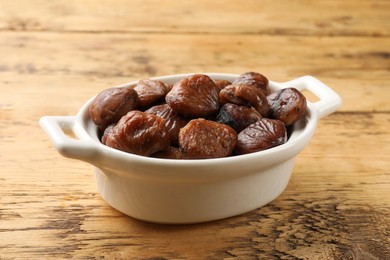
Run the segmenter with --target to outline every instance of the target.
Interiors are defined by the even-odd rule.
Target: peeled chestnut
[[[147,113],[135,110],[128,113],[120,119],[118,123],[108,132],[105,141],[106,145],[119,150],[139,155],[148,156],[167,149],[170,144],[170,136],[166,127],[166,121],[162,117]]]
[[[237,142],[237,135],[234,129],[226,125],[212,121],[203,119],[193,119],[184,127],[180,130],[179,137],[179,146],[183,153],[183,158],[188,159],[204,159],[225,157],[231,155]]]
[[[166,126],[169,132],[171,139],[171,144],[173,145],[177,145],[178,143],[178,137],[180,129],[185,126],[188,122],[189,120],[180,115],[175,111],[167,104],[164,104],[160,105],[154,106],[145,111],[147,113],[153,114],[159,116],[160,116],[166,120]]]
[[[282,121],[287,127],[293,124],[305,115],[307,110],[307,104],[305,96],[301,92],[294,88],[285,88],[287,89],[282,89],[272,94],[267,97],[269,103],[271,107],[271,117]]]
[[[101,138],[101,142],[104,144],[106,144],[107,137],[112,129],[115,125],[116,124],[112,124],[107,127],[106,128],[103,133]]]
[[[286,128],[283,122],[279,120],[263,118],[250,125],[243,130],[238,134],[238,140],[237,145],[235,151],[239,154],[244,154],[251,153],[268,149],[285,143],[287,140]]]
[[[229,85],[222,89],[219,93],[219,98],[220,104],[232,103],[238,105],[246,106],[250,106],[250,103],[246,100],[236,96],[236,94],[237,88],[241,85],[236,85],[232,84],[234,85]]]
[[[219,95],[221,104],[229,103],[233,103],[239,105],[251,106],[257,110],[263,117],[267,117],[270,111],[270,107],[267,99],[259,88],[252,86],[241,84],[233,84],[226,87],[220,91]]]
[[[206,75],[200,74],[196,74],[185,78],[176,83],[171,90],[166,96],[166,103],[174,110],[178,113],[184,116],[193,118],[198,117],[205,117],[217,113],[219,108],[219,89],[213,81]]]
[[[160,81],[149,79],[144,79],[139,81],[137,85],[133,88],[137,93],[139,102],[138,103],[140,107],[147,108],[162,100],[164,100],[165,96],[170,90],[170,86],[169,86],[164,83]]]
[[[136,108],[138,103],[138,96],[135,90],[125,87],[120,87],[116,88],[112,88],[104,90],[97,95],[89,108],[89,112],[90,116],[95,124],[103,131],[104,131],[107,126],[120,120],[121,117],[125,115],[130,111]]]
[[[259,73],[255,72],[247,72],[245,73],[240,75],[233,83],[234,84],[241,84],[255,87],[261,90],[264,95],[266,96],[270,94],[269,86],[269,80],[263,75]]]
[[[216,122],[222,123],[228,125],[234,129],[235,129],[238,134],[241,131],[249,125],[259,120],[262,116],[255,109],[245,106],[240,106],[235,104],[229,103],[225,103],[221,108],[216,118]]]

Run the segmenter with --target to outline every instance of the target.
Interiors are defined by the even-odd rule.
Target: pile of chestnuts
[[[257,152],[283,144],[287,141],[287,128],[306,115],[307,105],[305,96],[295,88],[285,88],[273,93],[270,92],[268,79],[262,74],[254,72],[248,72],[241,75],[232,82],[224,80],[212,80],[209,76],[202,74],[194,74],[176,82],[173,86],[160,81],[149,79],[140,80],[135,86],[110,88],[103,91],[96,96],[89,108],[90,117],[97,126],[101,134],[101,142],[110,147],[126,152],[144,156],[168,159],[203,159],[218,158]]]

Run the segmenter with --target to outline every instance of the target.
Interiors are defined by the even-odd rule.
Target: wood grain
[[[292,259],[390,259],[390,101],[390,62],[389,58],[390,34],[390,2],[385,0],[367,1],[310,1],[304,0],[282,1],[202,1],[192,2],[174,1],[76,1],[0,0],[0,259]],[[59,156],[37,124],[42,115],[74,115],[88,99],[103,89],[138,79],[168,74],[194,72],[218,72],[241,73],[249,70],[262,72],[274,81],[285,81],[307,74],[315,76],[336,90],[343,97],[343,106],[339,111],[320,120],[315,135],[310,144],[299,156],[288,186],[281,196],[264,207],[233,218],[195,225],[157,225],[134,220],[111,208],[97,193],[90,165]]]
[[[104,34],[100,35],[67,33],[17,33],[5,32],[0,39],[0,46],[5,53],[17,53],[17,55],[5,55],[0,62],[0,72],[4,75],[0,80],[6,83],[16,77],[21,84],[40,84],[41,89],[47,86],[55,88],[63,82],[77,77],[79,82],[67,83],[69,90],[82,88],[91,91],[79,100],[78,108],[90,97],[102,89],[147,77],[192,72],[216,72],[241,73],[252,70],[262,72],[272,80],[281,82],[286,81],[305,75],[313,75],[335,89],[343,97],[344,105],[340,110],[359,111],[390,111],[388,83],[390,79],[389,39],[358,37],[338,37],[324,38],[293,36],[262,36],[221,34],[211,38],[207,35],[194,35],[190,34],[178,35],[156,34],[151,35],[135,34]],[[41,84],[41,80],[50,78],[50,84]],[[28,78],[28,82],[23,82],[23,78]],[[71,90],[68,95],[73,99]],[[225,45],[221,47],[221,43],[230,43]],[[108,83],[100,84],[103,80]]]
[[[0,193],[2,207],[0,224],[2,255],[12,255],[36,257],[49,253],[54,257],[83,257],[104,255],[109,258],[116,257],[137,256],[139,260],[150,257],[177,258],[195,258],[201,254],[204,258],[219,259],[224,257],[259,258],[304,258],[309,255],[324,259],[352,258],[358,256],[385,259],[389,257],[389,230],[390,203],[388,197],[389,178],[388,163],[383,162],[390,149],[390,131],[383,123],[390,121],[388,114],[378,114],[364,118],[367,125],[362,132],[362,114],[338,113],[322,120],[310,146],[299,156],[295,171],[288,187],[280,197],[265,207],[235,218],[197,225],[181,226],[168,226],[149,224],[134,220],[110,208],[96,193],[90,167],[85,164],[60,157],[48,143],[43,141],[44,137],[38,130],[32,145],[25,148],[25,161],[36,162],[39,168],[10,167],[6,179],[1,179],[2,189]],[[365,140],[366,149],[374,152],[381,150],[383,157],[368,157],[363,153],[347,153],[356,149],[352,144],[357,140]],[[7,149],[7,155],[3,157],[2,163],[18,158],[19,149]],[[372,132],[387,145],[380,148],[372,137]],[[324,149],[336,146],[339,152],[328,153]],[[24,132],[32,126],[19,126],[19,132]],[[339,122],[349,122],[348,128]]]
[[[211,2],[205,0],[195,1],[183,1],[169,0],[164,2],[153,0],[126,0],[114,1],[104,0],[97,3],[93,1],[71,2],[64,0],[47,1],[31,0],[21,0],[17,1],[3,0],[0,4],[0,29],[5,30],[63,31],[102,32],[125,32],[208,33],[262,34],[277,35],[321,35],[386,36],[390,35],[388,20],[389,2],[385,0],[367,1],[363,0],[347,1],[330,0],[324,1],[303,1],[299,0],[287,1],[275,1],[271,0],[257,1],[241,1],[237,0],[229,1],[216,0]]]

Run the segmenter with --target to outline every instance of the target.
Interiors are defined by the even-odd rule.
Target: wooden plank
[[[155,34],[151,35],[137,34],[124,34],[34,33],[21,33],[3,32],[0,41],[2,56],[0,63],[1,82],[5,88],[10,84],[20,83],[20,87],[14,91],[23,92],[50,86],[48,92],[55,91],[66,83],[73,92],[61,93],[73,99],[81,95],[80,91],[91,90],[78,101],[80,107],[86,99],[105,88],[131,81],[154,76],[193,72],[215,72],[242,73],[248,71],[259,71],[272,80],[282,82],[306,75],[313,75],[332,87],[343,97],[344,104],[340,111],[390,111],[390,104],[388,100],[390,90],[388,86],[390,65],[389,54],[390,39],[359,37],[336,37],[326,38],[293,36],[289,37],[271,36],[236,35],[222,34],[214,36],[185,34],[179,35]]]
[[[277,35],[337,35],[386,36],[390,35],[389,18],[390,4],[387,0],[367,1],[363,0],[347,1],[330,0],[326,1],[306,1],[302,0],[282,1],[267,0],[263,1],[225,1],[219,0],[211,1],[179,1],[171,0],[162,2],[154,0],[125,0],[115,1],[103,0],[98,3],[92,0],[84,1],[74,1],[58,0],[54,1],[24,0],[15,1],[3,0],[0,4],[0,30],[80,31],[101,32],[162,32],[179,33],[188,32],[201,33],[205,32],[212,33],[268,34]]]
[[[53,258],[95,258],[102,256],[109,258],[133,258],[137,259],[154,258],[176,259],[191,258],[216,259],[238,257],[242,259],[267,258],[317,258],[345,259],[357,257],[386,259],[390,257],[389,245],[390,201],[388,195],[390,165],[386,157],[390,152],[390,131],[388,125],[390,118],[389,113],[337,113],[320,121],[316,134],[311,143],[299,157],[291,180],[285,192],[276,200],[262,208],[240,216],[205,224],[177,226],[155,225],[134,220],[109,207],[97,193],[89,165],[61,157],[51,146],[43,132],[35,124],[42,105],[31,102],[28,110],[18,106],[10,107],[2,113],[1,134],[7,138],[2,140],[0,167],[2,171],[0,186],[1,209],[0,214],[0,256],[26,258],[48,257]],[[57,100],[50,100],[44,105],[54,107]],[[364,146],[371,154],[365,154],[359,146]],[[24,123],[18,125],[19,116]]]
[[[84,67],[92,66],[101,72],[98,64],[93,65],[78,58],[83,52],[73,53],[56,49],[58,57],[51,62],[41,54],[43,48],[38,43],[29,57],[52,68],[50,74],[38,68],[31,72],[15,69],[7,55],[7,68],[14,69],[2,71],[0,84],[1,94],[1,125],[0,167],[3,173],[0,179],[1,190],[0,255],[24,257],[73,257],[78,258],[104,255],[109,258],[136,257],[140,259],[154,257],[177,258],[197,258],[200,254],[205,258],[219,258],[236,256],[247,259],[259,256],[266,258],[275,257],[320,257],[327,258],[378,257],[389,256],[387,242],[390,204],[388,197],[389,183],[389,164],[386,156],[390,153],[389,113],[354,112],[354,107],[348,106],[346,112],[335,114],[320,121],[316,134],[308,148],[299,156],[294,174],[286,191],[276,200],[267,206],[239,217],[200,225],[182,226],[161,226],[135,221],[112,209],[97,195],[90,168],[87,164],[63,158],[52,148],[43,132],[37,126],[38,118],[44,114],[61,115],[74,115],[83,102],[99,89],[128,78],[122,75],[116,76],[89,75],[72,68],[68,73],[55,69],[64,64],[80,64]],[[375,103],[379,103],[383,95],[372,88]],[[359,101],[364,98],[365,91],[361,90],[356,92]],[[60,37],[53,40],[64,40],[66,45],[72,45],[73,41],[67,41]]]
[[[333,259],[390,259],[390,205],[389,192],[390,116],[389,89],[390,2],[386,0],[327,1],[285,0],[245,1],[157,1],[153,0],[83,1],[0,0],[0,259],[26,258],[31,259],[95,258],[120,259]],[[97,193],[89,164],[61,157],[50,144],[47,137],[38,126],[38,119],[43,115],[74,115],[85,101],[102,89],[138,79],[168,74],[206,71],[236,73],[259,71],[275,81],[285,81],[307,74],[316,76],[338,92],[344,100],[343,107],[336,113],[319,121],[317,131],[310,144],[299,156],[288,186],[281,196],[266,206],[234,218],[196,225],[164,226],[137,221],[111,208]]]

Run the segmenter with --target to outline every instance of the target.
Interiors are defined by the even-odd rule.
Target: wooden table
[[[149,259],[360,259],[390,259],[390,32],[390,2],[386,0],[268,1],[125,1],[76,1],[0,0],[0,248],[0,259],[24,258]],[[319,78],[342,96],[344,103],[339,111],[321,120],[312,142],[299,156],[291,181],[282,195],[268,205],[240,216],[204,224],[173,226],[146,223],[132,219],[111,208],[97,193],[89,164],[59,156],[37,123],[42,115],[74,115],[87,99],[106,88],[130,81],[161,75],[191,72],[217,72],[242,73],[247,71],[259,71],[273,80],[281,82],[309,74]]]

